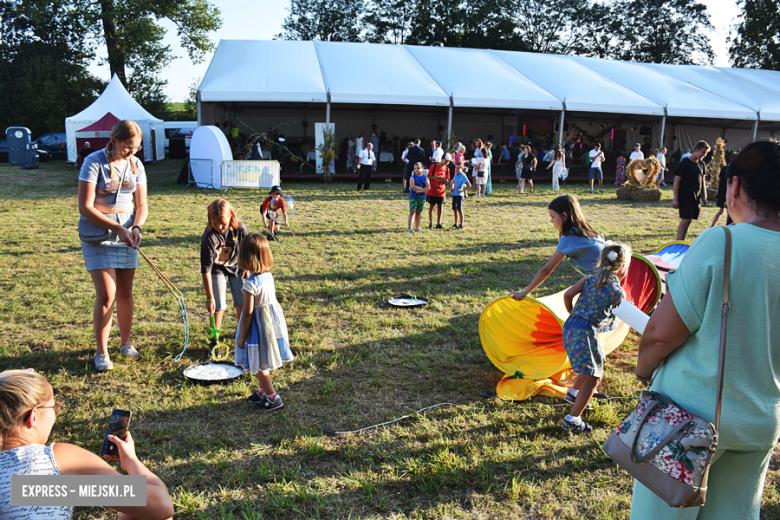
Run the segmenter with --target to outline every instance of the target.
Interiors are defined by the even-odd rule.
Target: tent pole
[[[758,125],[760,120],[760,110],[757,115],[757,118],[754,123],[752,134],[752,141],[755,141],[757,138]]]
[[[663,136],[664,136],[666,120],[666,116],[665,114],[662,118],[660,127],[659,140],[659,147],[658,145],[659,151],[662,147],[663,149],[664,140]]]
[[[564,122],[565,114],[565,110],[562,110],[560,116],[558,132],[558,145],[559,143],[562,147],[563,145],[562,141],[563,139]]]
[[[452,126],[453,112],[453,98],[454,97],[450,96],[450,102],[448,114],[447,136],[448,141],[451,137]]]
[[[664,114],[661,121],[658,145],[659,151],[664,145],[664,136],[667,114],[668,116],[668,105],[664,107]]]
[[[331,104],[329,99],[326,104],[326,124],[328,127],[329,129],[330,121]]]

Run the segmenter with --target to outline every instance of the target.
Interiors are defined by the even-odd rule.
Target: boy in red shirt
[[[275,231],[279,231],[279,226],[277,222],[277,212],[281,210],[284,218],[284,225],[289,226],[285,202],[282,196],[282,189],[278,186],[273,186],[269,193],[269,195],[262,203],[260,208],[264,226],[268,230],[268,239],[273,239]]]
[[[430,189],[427,195],[427,201],[429,205],[429,229],[433,229],[432,219],[434,205],[437,207],[437,222],[436,229],[443,229],[441,222],[442,208],[445,197],[446,189],[446,185],[450,178],[448,163],[452,160],[450,154],[445,154],[439,163],[432,164],[429,170],[427,177],[430,182]]]

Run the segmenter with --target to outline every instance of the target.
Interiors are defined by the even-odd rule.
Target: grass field
[[[115,371],[96,374],[91,316],[95,296],[82,260],[77,231],[77,171],[53,160],[34,172],[0,164],[0,291],[0,369],[35,367],[49,378],[66,407],[55,425],[50,441],[71,442],[98,453],[110,411],[116,406],[135,412],[131,426],[141,459],[166,482],[174,499],[178,518],[388,518],[403,519],[628,518],[632,480],[609,460],[599,446],[632,407],[631,399],[599,404],[585,418],[598,427],[592,436],[571,437],[558,428],[567,408],[546,406],[559,402],[544,397],[517,404],[484,397],[502,376],[486,358],[477,335],[480,312],[491,300],[524,286],[555,249],[558,234],[549,222],[546,205],[553,197],[547,182],[538,182],[535,195],[517,195],[512,184],[497,184],[491,197],[465,200],[466,230],[429,230],[413,235],[406,233],[407,202],[398,184],[377,183],[370,193],[355,193],[353,184],[286,184],[286,192],[295,198],[297,213],[290,221],[299,239],[272,245],[277,294],[287,319],[295,361],[272,374],[286,407],[263,415],[243,400],[256,386],[248,375],[228,385],[196,386],[182,376],[183,367],[206,358],[207,317],[199,269],[199,245],[208,203],[221,194],[176,184],[180,163],[167,161],[148,167],[150,216],[144,230],[143,250],[185,295],[191,323],[191,344],[180,363],[172,358],[181,350],[182,328],[175,300],[143,261],[136,275],[133,343],[142,351],[139,362],[125,361],[118,353],[118,331],[115,325],[110,345]],[[674,238],[678,221],[667,189],[660,203],[629,204],[609,195],[587,195],[584,184],[563,187],[580,198],[587,218],[608,238],[629,243],[638,253],[648,253]],[[641,389],[632,376],[638,336],[632,335],[609,359],[603,391],[612,396],[632,396]],[[240,189],[226,194],[251,232],[259,230],[261,193]],[[762,518],[780,518],[777,456],[767,480]],[[351,430],[386,421],[438,403],[451,403],[400,422],[354,435],[326,436],[318,429]],[[431,299],[429,306],[415,310],[390,309],[383,303],[398,292],[411,292]],[[562,265],[534,295],[540,296],[561,290],[578,279],[570,267]],[[708,226],[716,209],[705,208],[689,239]],[[76,518],[115,517],[111,511],[78,508]],[[222,327],[232,334],[236,321],[231,316]],[[452,226],[452,212],[445,208],[444,228]]]

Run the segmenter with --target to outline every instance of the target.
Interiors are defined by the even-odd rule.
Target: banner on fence
[[[231,188],[236,187],[245,188],[270,189],[272,186],[280,184],[280,165],[278,161],[272,160],[227,160],[222,162],[221,167],[221,182],[222,188]]]

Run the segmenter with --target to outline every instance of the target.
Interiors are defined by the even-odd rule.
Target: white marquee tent
[[[140,127],[143,132],[142,151],[144,161],[156,161],[164,158],[164,122],[154,117],[136,102],[124,87],[118,77],[114,75],[104,91],[91,105],[81,112],[65,119],[65,124],[67,141],[68,161],[75,162],[78,154],[76,143],[76,132],[100,120],[109,112],[121,120],[127,119],[135,121]]]
[[[453,129],[456,135],[480,135],[507,123],[510,117],[541,117],[554,122],[559,140],[563,132],[562,120],[607,121],[631,127],[627,139],[639,138],[639,126],[651,127],[655,144],[663,134],[665,145],[672,147],[672,134],[685,136],[687,147],[708,127],[712,135],[739,134],[735,142],[744,143],[755,137],[780,133],[780,72],[695,66],[656,65],[590,58],[491,50],[333,42],[221,40],[199,89],[198,98],[199,124],[214,124],[231,116],[243,123],[248,131],[271,127],[295,117],[337,123],[338,134],[366,127],[366,121],[410,135],[432,135],[444,128]],[[249,56],[266,56],[264,67],[258,67]]]

